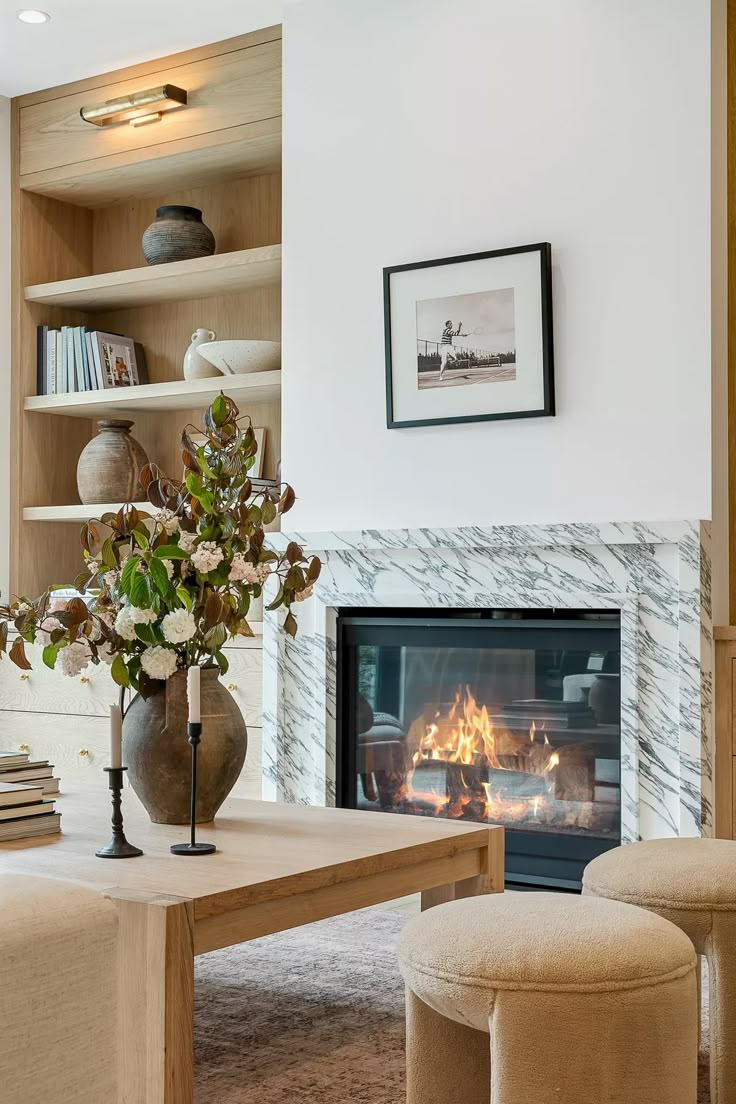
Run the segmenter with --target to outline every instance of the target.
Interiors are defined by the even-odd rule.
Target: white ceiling
[[[0,0],[0,95],[13,96],[71,81],[230,37],[282,22],[282,0]],[[51,21],[42,25],[27,25],[17,19],[18,10],[37,7],[51,15]]]

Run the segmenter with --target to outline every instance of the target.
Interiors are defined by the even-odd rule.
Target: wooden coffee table
[[[119,912],[120,1023],[118,1037],[121,1049],[120,1104],[191,1104],[193,1097],[193,1018],[194,956],[416,892],[422,892],[422,908],[456,898],[503,890],[503,829],[426,818],[236,800],[227,802],[214,825],[201,826],[198,837],[218,845],[214,856],[180,857],[169,854],[170,844],[187,841],[187,828],[151,825],[129,788],[124,795],[126,836],[146,852],[142,858],[100,861],[93,852],[109,838],[109,803],[103,787],[68,795],[59,801],[64,834],[0,845],[0,869],[83,881],[116,901]]]

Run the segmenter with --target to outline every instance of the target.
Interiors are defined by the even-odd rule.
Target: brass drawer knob
[[[30,677],[28,673],[26,672],[22,672],[19,677],[20,681],[28,681]]]
[[[238,685],[235,683],[231,682],[227,684],[227,689],[230,691],[234,691],[238,689]]]
[[[83,747],[79,749],[78,753],[80,757],[88,757],[89,755],[89,750],[85,747]]]
[[[29,751],[29,745],[26,743],[22,743],[18,745],[18,750],[22,752],[26,752]]]
[[[79,678],[80,683],[84,684],[89,683],[90,680],[88,676],[83,675]]]

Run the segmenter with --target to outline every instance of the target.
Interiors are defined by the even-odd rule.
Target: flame
[[[560,763],[560,753],[554,750],[543,725],[538,728],[532,721],[527,740],[505,730],[495,731],[487,705],[479,705],[469,685],[459,686],[450,708],[435,713],[424,725],[402,793],[402,799],[419,804],[432,814],[458,819],[464,817],[495,822],[528,821],[552,823],[555,818],[555,775]],[[523,775],[536,776],[540,781],[536,792],[534,784],[522,783]],[[430,763],[443,763],[447,765],[443,776],[431,767]],[[440,789],[425,788],[428,781]]]

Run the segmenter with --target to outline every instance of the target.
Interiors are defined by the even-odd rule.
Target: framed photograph
[[[387,428],[397,428],[554,415],[551,262],[550,243],[537,244],[384,268],[384,285]]]

